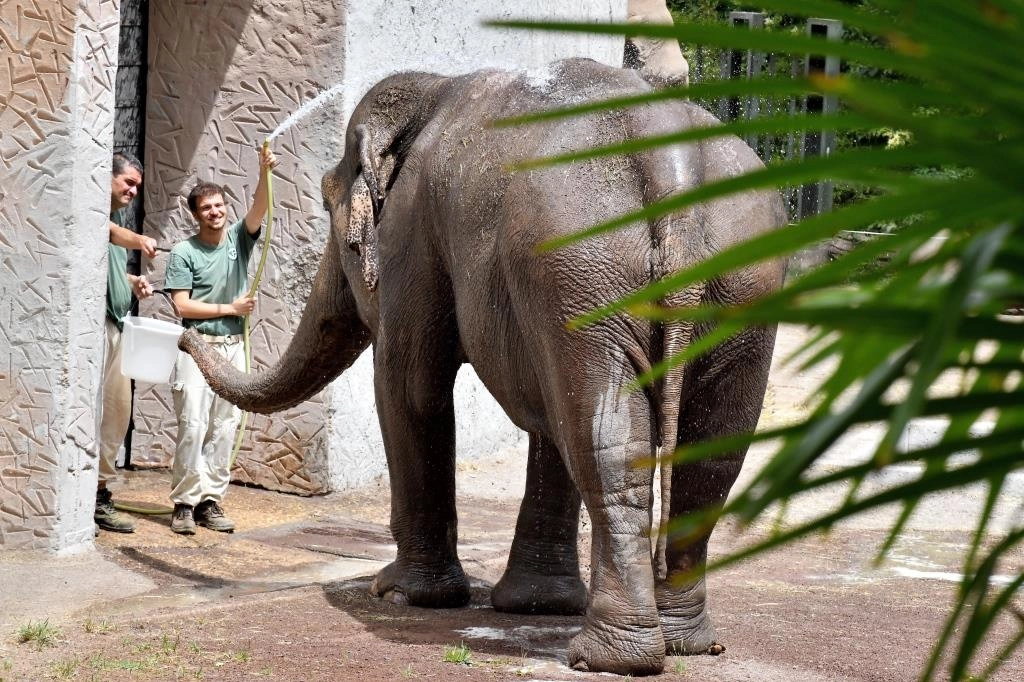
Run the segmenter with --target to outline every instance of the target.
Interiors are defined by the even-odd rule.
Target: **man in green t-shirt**
[[[136,198],[142,182],[142,165],[133,155],[116,151],[113,156],[110,209],[106,306],[106,338],[100,428],[99,472],[94,521],[98,527],[109,531],[129,533],[134,531],[134,521],[116,511],[108,485],[116,479],[116,457],[125,437],[131,416],[131,380],[121,372],[123,317],[129,312],[133,294],[142,300],[154,293],[146,278],[127,273],[127,249],[140,249],[148,258],[155,255],[156,241],[123,227],[124,209]]]
[[[228,225],[222,187],[206,182],[199,182],[188,195],[188,206],[198,225],[199,233],[173,247],[166,271],[164,288],[169,291],[186,327],[195,327],[210,344],[236,367],[244,370],[243,318],[255,308],[255,299],[247,295],[247,264],[259,235],[268,204],[267,173],[278,163],[270,149],[260,149],[260,173],[252,204],[242,221]],[[176,449],[172,469],[172,489],[170,497],[174,504],[171,531],[181,534],[194,534],[197,524],[220,532],[233,532],[235,525],[224,513],[221,504],[230,480],[230,459],[235,433],[241,414],[240,409],[213,393],[189,353],[179,352],[172,377],[172,396],[178,424]]]

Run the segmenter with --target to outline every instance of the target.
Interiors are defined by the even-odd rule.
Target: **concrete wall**
[[[530,18],[552,20],[625,21],[626,8],[624,0],[568,0],[557,3],[538,3],[532,0],[507,0],[498,4],[489,0],[468,0],[458,3],[435,0],[365,0],[348,16],[342,114],[345,120],[363,94],[381,78],[402,70],[425,70],[449,75],[485,68],[538,68],[550,61],[571,56],[587,56],[612,65],[622,64],[623,40],[610,37],[502,30],[481,26],[485,20]],[[330,485],[336,489],[367,482],[385,471],[383,447],[373,402],[372,361],[369,350],[331,389],[331,426]],[[457,454],[460,458],[488,456],[505,447],[525,447],[525,435],[510,422],[476,377],[468,364],[460,371],[455,388]]]
[[[162,287],[168,249],[195,233],[195,224],[184,201],[189,191],[199,178],[225,185],[230,218],[239,219],[246,211],[257,181],[258,161],[255,149],[293,110],[341,78],[345,41],[345,4],[339,0],[270,1],[234,0],[212,3],[150,0],[145,198],[146,210],[145,233],[157,239],[161,253],[142,267],[153,282]],[[318,260],[326,228],[319,187],[326,150],[338,147],[339,125],[321,120],[319,125],[295,128],[275,141],[275,150],[281,161],[274,178],[275,194],[273,248],[264,273],[251,331],[254,369],[275,363],[296,326]],[[326,491],[327,418],[323,400],[318,397],[296,408],[270,416],[251,416],[233,478],[291,492]],[[166,466],[172,459],[176,427],[169,387],[138,384],[132,462]],[[167,304],[160,297],[141,306],[141,314],[169,316]],[[255,272],[258,253],[249,271]]]
[[[113,0],[38,0],[32,3],[0,3],[0,42],[5,56],[0,62],[0,238],[0,348],[7,350],[0,363],[0,548],[73,551],[92,544],[97,455],[96,407],[102,358],[107,214],[109,207],[114,72],[117,55],[118,4]]]
[[[199,176],[226,185],[237,217],[243,213],[255,181],[256,157],[251,148],[318,93],[342,84],[341,94],[276,136],[273,147],[282,161],[275,175],[275,244],[261,288],[253,335],[254,368],[276,362],[298,322],[326,237],[327,224],[319,190],[320,176],[340,159],[346,117],[361,96],[376,80],[400,70],[417,69],[452,74],[484,67],[537,67],[556,58],[584,55],[612,64],[621,63],[622,39],[487,29],[480,25],[485,19],[531,17],[594,20],[624,20],[626,4],[620,0],[577,0],[542,9],[527,0],[500,3],[471,0],[456,5],[442,0],[367,0],[357,3],[324,0],[298,4],[284,0],[255,3],[243,0],[199,4],[151,0],[150,68],[145,180],[146,230],[165,249],[193,233],[193,222],[184,207],[184,197]],[[370,351],[322,395],[281,414],[253,417],[234,471],[234,479],[295,492],[319,492],[365,483],[385,472],[383,448],[373,401]],[[457,384],[459,456],[481,456],[524,442],[523,435],[509,422],[467,366]],[[171,460],[175,430],[168,387],[142,385],[138,393],[133,463],[165,465]],[[144,266],[152,281],[162,283],[166,253]],[[143,305],[143,314],[167,314],[163,302]]]
[[[413,68],[455,73],[486,66],[534,67],[561,56],[587,55],[617,65],[622,55],[621,40],[580,36],[498,31],[479,27],[485,18],[523,17],[622,20],[626,14],[623,0],[571,0],[547,9],[532,1],[364,0],[223,0],[150,0],[144,232],[157,239],[162,252],[142,268],[157,285],[162,285],[167,249],[194,231],[183,197],[198,178],[222,183],[236,218],[245,212],[257,177],[255,146],[301,105],[335,84],[344,83],[343,95],[276,138],[275,149],[282,163],[275,175],[275,246],[265,273],[253,330],[254,366],[276,362],[296,327],[328,228],[319,189],[321,174],[339,159],[346,114],[371,83],[398,69]],[[92,544],[99,381],[102,360],[106,238],[119,10],[118,0],[35,0],[30,3],[0,3],[0,192],[0,335],[7,352],[0,365],[0,548],[72,550]],[[384,456],[375,415],[367,354],[349,374],[320,396],[282,414],[252,419],[234,479],[296,492],[317,492],[364,482],[384,472]],[[457,385],[460,455],[483,456],[523,440],[467,369]],[[167,386],[138,385],[133,462],[168,465],[176,429]],[[146,303],[141,314],[170,317],[161,303]]]

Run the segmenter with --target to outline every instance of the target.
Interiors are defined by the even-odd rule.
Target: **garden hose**
[[[271,246],[273,208],[272,169],[268,167],[265,172],[265,180],[267,192],[266,232],[264,246],[258,266],[247,295],[250,299],[257,294],[260,281]],[[122,503],[114,503],[114,507],[118,510],[144,515],[168,515],[173,513],[173,508],[161,507],[138,507]],[[243,346],[245,362],[245,373],[249,374],[251,367],[251,356],[249,314],[243,316]],[[236,432],[235,440],[229,462],[229,471],[233,466],[243,438],[249,412],[243,411]],[[269,149],[269,137],[263,143],[264,152]]]
[[[258,291],[259,284],[271,246],[273,207],[272,169],[268,167],[265,173],[265,179],[267,195],[266,230],[264,246],[259,263],[248,293],[249,298],[255,297]],[[229,461],[229,472],[232,467],[240,448],[247,422],[249,412],[242,412],[241,418],[237,428],[235,441]],[[249,315],[245,315],[243,319],[243,343],[246,375],[251,371],[251,355]],[[263,147],[264,152],[269,151],[269,138],[264,140]]]

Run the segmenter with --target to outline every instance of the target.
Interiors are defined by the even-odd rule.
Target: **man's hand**
[[[239,316],[244,316],[249,314],[254,310],[256,302],[255,297],[250,297],[246,295],[241,296],[231,303],[232,313]]]
[[[151,285],[148,281],[145,276],[137,276],[128,274],[127,276],[132,288],[134,294],[139,300],[143,300],[153,295],[153,289]]]
[[[269,205],[269,196],[268,178],[269,172],[278,165],[278,160],[272,150],[267,147],[259,146],[257,150],[259,157],[260,170],[253,201],[245,217],[245,226],[250,235],[254,235],[259,230]]]
[[[157,244],[156,240],[150,237],[138,235],[138,242],[137,247],[146,257],[151,258],[155,257]]]
[[[268,147],[263,147],[261,144],[257,149],[260,159],[260,168],[261,174],[266,172],[269,169],[273,169],[278,165],[278,161],[273,151]]]

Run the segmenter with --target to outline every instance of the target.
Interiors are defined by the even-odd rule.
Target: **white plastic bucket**
[[[180,325],[156,319],[128,316],[123,319],[123,327],[121,363],[122,373],[137,380],[152,383],[168,383],[178,353],[177,342],[184,329]]]

